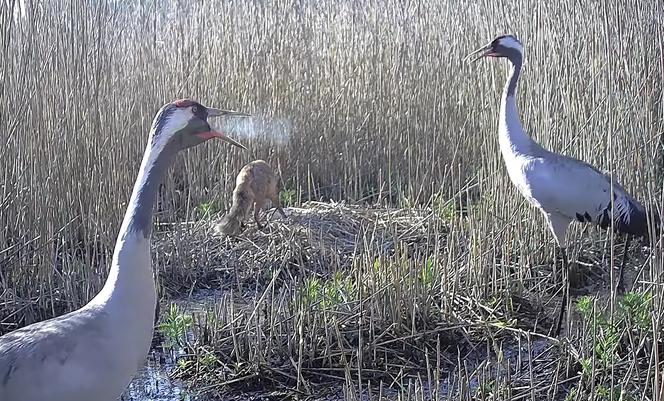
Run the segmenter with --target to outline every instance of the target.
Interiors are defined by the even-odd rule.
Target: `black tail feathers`
[[[616,213],[611,213],[610,208],[605,209],[603,214],[599,217],[598,225],[604,229],[611,229],[611,217],[613,217],[613,225],[614,231],[625,234],[629,234],[649,240],[652,234],[659,236],[661,228],[661,219],[659,214],[655,208],[646,209],[636,201],[629,200],[628,204],[621,211],[619,207],[615,207]]]

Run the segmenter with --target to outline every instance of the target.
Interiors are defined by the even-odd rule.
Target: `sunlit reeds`
[[[251,112],[261,123],[258,137],[249,139],[246,127],[232,127],[251,148],[245,152],[211,143],[179,156],[163,186],[157,209],[158,230],[168,231],[171,223],[199,219],[202,205],[215,211],[228,208],[235,173],[248,161],[261,157],[275,167],[296,205],[309,200],[331,200],[429,211],[445,220],[428,240],[435,256],[435,288],[426,290],[402,280],[415,280],[411,269],[423,260],[391,261],[393,276],[375,277],[366,282],[375,293],[373,307],[365,303],[369,295],[355,287],[352,297],[364,311],[381,312],[380,322],[413,318],[407,312],[435,302],[436,319],[446,322],[458,302],[481,305],[492,299],[508,311],[515,296],[542,294],[535,307],[551,307],[553,242],[540,216],[519,197],[508,181],[497,146],[497,113],[506,67],[503,62],[463,63],[462,56],[499,33],[515,33],[526,45],[526,63],[517,99],[524,126],[543,146],[582,159],[610,172],[644,203],[662,205],[664,159],[662,2],[511,0],[507,2],[326,1],[296,2],[223,1],[218,3],[153,1],[43,2],[3,0],[0,11],[0,332],[82,306],[103,284],[108,261],[155,111],[166,101],[191,96],[205,104]],[[207,255],[218,239],[210,238],[203,252],[166,235],[173,249],[160,242],[155,253],[163,293],[192,285],[226,264],[230,254]],[[661,244],[643,254],[634,244],[633,290],[652,295],[653,333],[659,333],[663,262]],[[574,229],[570,231],[571,255],[594,266],[612,266],[609,238],[603,231]],[[359,257],[345,274],[351,280],[368,279],[374,258]],[[292,300],[315,275],[304,272],[278,296]],[[644,369],[650,395],[662,380],[653,349],[652,363]],[[308,308],[301,304],[279,305],[305,319]],[[397,303],[387,284],[401,292]],[[301,330],[294,321],[288,330]],[[346,374],[355,381],[356,371]]]

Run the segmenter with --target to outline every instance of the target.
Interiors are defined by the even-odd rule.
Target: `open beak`
[[[215,130],[211,130],[211,131],[199,133],[197,134],[200,138],[205,139],[217,138],[243,149],[246,149],[246,147],[233,139],[228,137],[224,134],[220,132]],[[248,117],[251,115],[246,113],[230,110],[224,110],[211,108],[207,108],[208,117],[229,117],[231,116]]]
[[[230,110],[224,110],[211,108],[207,108],[208,117],[234,116],[246,117],[250,117],[251,115],[246,113]]]
[[[466,56],[462,61],[466,61],[473,56],[477,56],[470,60],[470,62],[474,62],[483,57],[490,56],[494,55],[493,54],[491,44],[488,44],[474,51]]]
[[[224,134],[220,132],[215,130],[205,132],[197,133],[196,135],[201,138],[205,140],[216,138],[220,139],[233,145],[241,148],[246,150],[246,147],[233,139],[228,137]]]

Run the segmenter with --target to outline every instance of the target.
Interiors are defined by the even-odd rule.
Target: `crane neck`
[[[143,237],[147,239],[151,238],[153,213],[155,203],[160,185],[168,168],[173,161],[177,152],[176,146],[172,143],[166,143],[163,147],[158,144],[153,144],[153,135],[150,135],[149,143],[144,153],[141,165],[124,218],[119,237],[135,234],[139,234]]]
[[[508,60],[510,64],[510,72],[504,90],[503,97],[515,97],[518,81],[520,77],[522,66],[522,56],[518,53],[515,52],[513,55],[508,56]]]
[[[501,105],[499,127],[499,140],[502,153],[505,157],[519,153],[526,154],[532,151],[534,142],[526,133],[522,127],[516,103],[516,92],[518,81],[520,77],[522,65],[522,54],[514,50],[508,57],[510,64],[510,72],[503,91]]]
[[[154,205],[160,185],[167,170],[179,150],[176,143],[165,140],[160,141],[153,128],[150,135],[140,168],[117,239],[108,277],[103,288],[88,305],[106,305],[107,310],[119,311],[125,317],[127,308],[131,308],[135,316],[149,316],[154,313],[156,298],[151,259],[150,242]],[[151,329],[151,320],[147,319]]]

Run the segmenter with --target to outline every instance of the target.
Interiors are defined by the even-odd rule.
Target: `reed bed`
[[[175,376],[188,382],[194,394],[212,399],[225,399],[233,396],[326,399],[473,399],[566,399],[599,399],[617,389],[630,397],[653,390],[646,375],[659,364],[648,361],[662,349],[651,343],[661,341],[649,330],[651,319],[659,319],[662,313],[653,309],[652,288],[639,282],[638,269],[649,264],[655,251],[635,245],[631,250],[626,285],[629,293],[618,298],[617,312],[608,320],[612,267],[606,255],[621,257],[622,244],[584,243],[591,250],[575,260],[579,269],[567,339],[552,338],[550,334],[561,299],[560,289],[553,276],[552,261],[524,267],[517,255],[493,255],[491,264],[476,252],[467,226],[472,217],[438,208],[369,208],[337,203],[306,202],[302,208],[287,208],[288,218],[272,220],[263,232],[252,225],[238,237],[213,236],[215,217],[184,230],[176,229],[160,237],[160,255],[173,255],[176,242],[204,242],[206,263],[188,263],[192,266],[214,266],[216,280],[201,280],[216,296],[203,307],[162,316],[162,333],[174,333],[184,341],[170,340],[182,348]],[[190,323],[179,331],[167,322],[180,320],[179,316],[189,316]],[[198,280],[162,275],[162,282],[194,283]],[[500,269],[495,281],[485,280],[492,268]],[[180,241],[165,240],[175,235]],[[483,275],[475,273],[484,265]]]
[[[458,371],[457,383],[476,383],[479,372],[461,372],[463,364],[446,353],[454,342],[485,348],[502,338],[530,345],[533,335],[547,335],[546,312],[558,299],[552,240],[540,216],[523,201],[508,182],[496,140],[499,98],[506,67],[503,62],[463,63],[462,57],[500,32],[516,33],[526,46],[526,62],[518,99],[524,127],[544,146],[607,169],[645,204],[664,205],[663,7],[662,2],[570,1],[547,4],[534,0],[421,2],[388,0],[287,2],[227,1],[216,3],[156,0],[137,3],[3,0],[0,11],[0,333],[74,309],[85,303],[103,285],[111,252],[153,116],[164,102],[187,96],[209,105],[247,111],[255,116],[250,124],[224,123],[228,132],[251,148],[246,152],[211,143],[180,155],[163,186],[157,207],[155,258],[162,297],[206,286],[233,285],[237,293],[254,279],[252,309],[232,309],[230,300],[217,308],[216,322],[239,321],[232,350],[226,342],[206,344],[216,358],[281,371],[301,394],[310,394],[312,368],[323,366],[344,380],[348,397],[365,394],[368,381],[397,389],[402,400],[429,398],[426,388],[442,377],[432,358],[447,356]],[[661,399],[660,332],[663,263],[661,239],[653,247],[631,246],[628,289],[649,302],[625,307],[609,281],[622,251],[620,239],[603,232],[575,227],[570,233],[570,252],[586,279],[581,285],[592,298],[574,297],[584,308],[567,343],[544,350],[556,363],[556,376],[573,381],[546,387],[547,398],[574,390],[576,399],[614,399],[617,384],[640,399]],[[291,206],[299,208],[311,200],[335,204],[308,204],[294,223],[273,222],[269,233],[248,232],[240,243],[214,238],[212,216],[228,208],[235,174],[246,161],[263,157],[277,169]],[[306,287],[335,280],[350,281],[347,298],[332,306],[303,298]],[[535,374],[528,374],[521,393],[511,399],[540,399]],[[594,342],[617,338],[624,347],[600,359]],[[375,372],[396,360],[406,368],[397,382]],[[646,309],[652,318],[646,330],[625,310]],[[362,354],[363,345],[384,342],[389,333],[394,348]],[[221,324],[207,334],[217,341],[227,338],[229,327]],[[434,266],[429,288],[421,282],[420,271],[431,262]],[[267,358],[267,343],[284,359],[277,365]],[[318,231],[301,224],[309,218],[318,218]],[[489,369],[496,384],[512,380]],[[339,375],[343,357],[350,367]],[[250,351],[253,340],[266,342]]]

